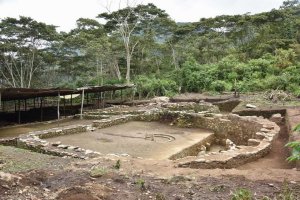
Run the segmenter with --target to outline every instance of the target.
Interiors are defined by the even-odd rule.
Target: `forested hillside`
[[[177,23],[171,19],[167,13],[152,4],[129,7],[112,12],[101,13],[94,19],[78,18],[77,27],[69,32],[57,32],[55,26],[42,23],[28,17],[12,18],[5,18],[0,20],[0,87],[78,87],[86,85],[96,85],[116,83],[136,83],[138,94],[143,96],[164,95],[172,95],[179,92],[230,91],[237,89],[242,92],[253,91],[262,91],[270,89],[279,89],[287,91],[299,96],[300,92],[300,4],[298,0],[290,0],[284,2],[281,8],[253,15],[247,14],[230,16],[226,15],[202,19],[194,23]]]

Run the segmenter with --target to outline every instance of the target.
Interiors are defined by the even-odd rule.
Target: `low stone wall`
[[[286,113],[286,108],[273,109],[272,108],[268,109],[246,109],[232,112],[235,114],[242,116],[263,116],[265,118],[269,118],[274,114],[280,113],[283,117]]]
[[[206,138],[203,139],[199,142],[198,143],[191,146],[187,148],[186,148],[179,152],[175,154],[170,157],[169,158],[169,159],[174,160],[190,156],[197,156],[198,154],[202,149],[202,147],[209,143],[209,144],[213,144],[214,140],[215,140],[215,136],[213,135],[211,135]]]
[[[215,131],[214,138],[210,138],[173,155],[169,159],[175,159],[182,158],[179,167],[208,168],[214,168],[218,167],[225,168],[231,168],[262,157],[268,154],[272,146],[272,142],[277,136],[280,130],[280,129],[275,123],[261,117],[256,117],[250,116],[244,117],[233,114],[226,115],[206,113],[198,113],[176,112],[169,111],[161,113],[161,119],[168,120],[174,125],[181,127],[194,127],[212,130]],[[203,145],[207,143],[212,144],[219,144],[225,146],[227,141],[233,141],[234,147],[226,151],[206,153],[201,155],[198,155]]]
[[[17,142],[17,138],[3,138],[5,139],[0,139],[0,145],[9,146],[16,146]]]
[[[234,114],[224,115],[220,114],[200,113],[171,112],[164,112],[162,118],[166,118],[173,119],[173,124],[182,127],[193,127],[207,129],[214,131],[217,138],[220,139],[228,139],[232,140],[235,144],[244,145],[248,145],[248,140],[252,138],[256,140],[258,136],[255,134],[263,128],[268,128],[268,124],[275,125],[277,124],[269,121],[262,118],[250,116],[244,117],[239,116]],[[263,121],[269,123],[260,123]]]
[[[148,110],[143,109],[132,112],[132,113],[116,111],[114,116],[111,112],[108,118],[93,121],[91,126],[82,125],[70,126],[59,129],[57,128],[41,131],[32,132],[21,136],[12,142],[18,147],[52,155],[63,156],[85,159],[101,155],[97,152],[59,143],[50,143],[43,139],[46,138],[92,131],[96,128],[100,129],[132,121],[163,121],[179,127],[192,127],[212,130],[214,133],[211,137],[207,137],[198,143],[172,155],[170,158],[177,161],[179,167],[206,168],[231,168],[262,157],[269,153],[273,141],[278,134],[280,129],[275,123],[261,117],[245,116],[239,116],[235,114],[224,115],[219,113],[211,113],[209,109],[205,111],[201,111],[193,109],[189,111],[181,111],[182,106],[181,103],[169,103],[167,104],[161,104]],[[216,144],[221,145],[226,147],[226,149],[218,152],[210,152],[202,147],[208,144],[211,145]],[[187,106],[198,107],[196,103],[189,103]]]
[[[98,120],[93,121],[93,122],[92,126],[99,129],[105,128],[120,124],[125,123],[132,120],[137,117],[134,115],[121,115],[119,116],[113,116],[109,118],[106,119]]]
[[[164,108],[169,111],[188,111],[197,112],[195,113],[206,111],[206,112],[215,113],[219,113],[220,111],[218,107],[210,103],[204,102],[197,103],[193,102],[178,102],[176,103],[163,103],[161,104],[161,108]]]
[[[272,146],[272,142],[277,136],[280,130],[280,128],[275,123],[261,117],[249,116],[239,116],[235,114],[223,115],[219,113],[215,114],[203,111],[199,113],[182,111],[170,111],[164,107],[161,109],[152,109],[138,115],[130,115],[112,116],[111,118],[94,121],[92,126],[99,128],[104,128],[133,120],[146,121],[165,121],[175,126],[188,128],[193,127],[207,129],[214,131],[215,134],[211,137],[205,139],[194,145],[172,155],[169,159],[179,159],[180,161],[179,167],[210,168],[214,168],[218,167],[225,168],[231,168],[260,158],[268,154]],[[206,143],[224,145],[224,147],[229,140],[234,145],[227,150],[219,152],[208,152],[204,154],[198,155],[202,148]]]
[[[238,147],[241,148],[234,151],[225,151],[218,153],[213,152],[206,155],[202,156],[196,158],[192,157],[180,160],[179,161],[178,167],[183,167],[208,169],[215,168],[222,168],[220,169],[238,167],[238,166],[258,159],[268,154],[271,148],[270,142],[268,142],[264,141],[259,144],[259,146],[250,148],[251,147]]]
[[[86,150],[81,148],[68,145],[60,144],[60,142],[54,143],[50,143],[44,139],[46,138],[55,137],[63,135],[67,135],[80,133],[87,132],[91,127],[84,125],[78,125],[74,126],[69,126],[61,128],[55,128],[47,130],[31,132],[27,134],[24,134],[14,139],[14,141],[7,145],[14,146],[21,148],[26,149],[37,152],[51,155],[64,157],[65,156],[75,158],[85,159],[93,157],[100,155],[100,153],[89,150]],[[5,145],[5,143],[0,141],[1,144]]]

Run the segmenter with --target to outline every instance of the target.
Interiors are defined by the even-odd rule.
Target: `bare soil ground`
[[[47,165],[42,168],[35,165],[37,169],[26,170],[21,169],[13,174],[21,179],[14,181],[6,181],[0,178],[0,199],[73,199],[90,199],[92,200],[97,199],[120,200],[127,199],[131,200],[144,199],[230,199],[234,191],[238,188],[245,188],[252,191],[254,196],[259,200],[264,196],[280,199],[279,195],[288,195],[293,193],[294,199],[299,199],[300,195],[300,172],[293,169],[254,169],[246,170],[230,169],[228,170],[222,169],[205,170],[174,168],[172,161],[160,161],[113,157],[105,157],[87,161],[72,161],[68,159],[61,158],[53,159],[52,164],[58,165],[62,164],[65,166],[61,169]],[[40,155],[31,155],[32,160],[40,159],[47,160],[49,156],[45,155],[41,159]],[[120,170],[113,167],[120,158]],[[99,172],[91,176],[91,169],[96,169],[99,168]]]

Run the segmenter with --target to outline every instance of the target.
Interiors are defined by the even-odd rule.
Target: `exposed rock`
[[[70,146],[66,148],[70,150],[75,150],[77,148],[74,146]]]
[[[248,142],[248,146],[256,146],[260,144],[260,140],[254,139],[249,139]]]
[[[262,128],[259,130],[264,133],[266,133],[270,132],[270,129]]]
[[[70,146],[61,144],[56,147],[63,149],[66,149]]]
[[[197,156],[200,157],[198,156],[202,156],[206,154],[206,151],[200,151]]]
[[[90,154],[94,152],[91,150],[85,150],[85,154]]]
[[[265,138],[266,136],[266,134],[262,132],[257,132],[256,134],[255,132],[256,138],[261,140]]]
[[[283,118],[281,114],[279,113],[275,114],[273,114],[270,119],[270,121],[272,121],[278,124],[282,123]]]
[[[227,150],[234,149],[235,149],[235,145],[230,139],[226,139],[225,142],[225,147]]]
[[[246,108],[254,108],[252,109],[257,108],[257,106],[250,104],[246,104]]]
[[[264,123],[263,128],[271,130],[272,129],[274,129],[274,125],[270,124],[265,124]]]
[[[205,152],[206,150],[206,146],[202,145],[201,146],[200,150]]]
[[[205,146],[207,151],[211,150],[210,149],[211,145],[210,143],[206,143]]]
[[[7,173],[0,171],[0,180],[7,182],[16,182],[20,180],[21,178],[21,177],[8,173]]]
[[[169,97],[162,96],[160,97],[156,97],[151,100],[154,101],[156,103],[168,103],[170,101]]]

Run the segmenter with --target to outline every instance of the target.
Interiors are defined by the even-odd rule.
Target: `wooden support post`
[[[89,104],[89,93],[86,93],[87,99],[86,103]]]
[[[25,102],[24,101],[25,111],[27,111],[27,99],[24,100]]]
[[[60,93],[58,90],[58,95],[57,108],[57,118],[59,121],[60,117]]]
[[[100,106],[100,98],[101,92],[99,93],[98,91],[97,96],[97,107],[99,110]]]
[[[123,90],[121,88],[121,100],[123,100]]]
[[[70,101],[72,107],[73,101],[73,97],[71,93],[71,100]]]
[[[83,119],[83,112],[84,98],[84,89],[82,89],[82,95],[81,106],[80,119]]]
[[[17,111],[17,109],[16,100],[14,100],[15,110],[15,114]]]
[[[66,119],[66,100],[65,95],[63,99],[64,109],[64,113],[63,113]]]
[[[105,100],[105,92],[103,92],[103,97],[102,104],[102,108],[104,108]]]
[[[33,99],[34,108],[36,108],[36,98]]]
[[[19,99],[18,102],[18,122],[20,125],[21,121],[21,113],[20,108],[21,110],[21,104],[20,106],[21,103]]]
[[[43,100],[44,99],[40,98],[40,120],[43,121]]]

